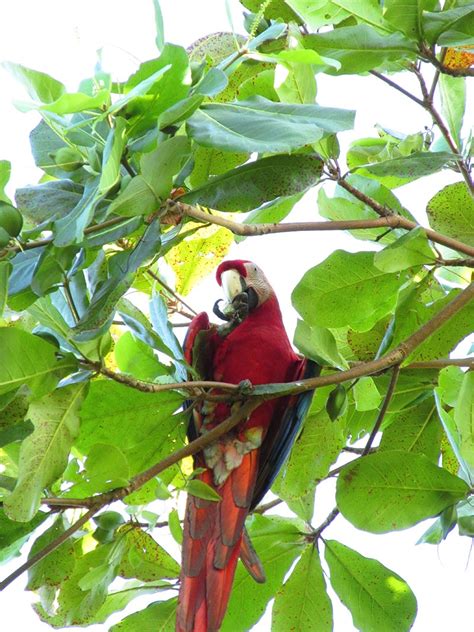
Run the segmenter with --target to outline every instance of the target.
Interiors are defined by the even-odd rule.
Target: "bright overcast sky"
[[[115,79],[124,79],[143,61],[157,56],[154,40],[154,14],[151,0],[83,0],[79,3],[62,0],[4,0],[0,13],[0,59],[16,62],[48,73],[60,80],[71,90],[76,89],[80,80],[93,74],[98,49],[102,49],[102,63]],[[417,596],[419,611],[413,632],[429,632],[467,630],[474,576],[474,563],[468,564],[470,540],[453,535],[439,547],[414,544],[430,523],[406,531],[382,536],[377,536],[358,531],[340,516],[327,531],[328,537],[335,538],[365,555],[376,558],[407,580]],[[256,260],[264,269],[275,287],[283,308],[288,329],[292,332],[296,317],[290,306],[290,293],[306,269],[316,264],[337,248],[359,250],[366,246],[340,233],[305,233],[298,235],[273,235],[247,240],[233,251],[237,256]],[[346,77],[337,79],[322,77],[318,82],[318,104],[358,110],[355,132],[345,134],[346,140],[375,135],[374,125],[378,124],[406,133],[417,132],[430,125],[430,120],[418,106],[369,75],[365,79]],[[30,154],[28,135],[38,120],[34,113],[20,114],[12,104],[13,99],[25,99],[24,89],[0,69],[0,159],[11,160],[13,167],[12,188],[37,182],[39,176]],[[229,31],[230,26],[224,0],[162,0],[166,41],[187,46],[200,37],[215,31]],[[14,632],[49,630],[27,605],[28,595],[21,592],[26,581],[19,579],[0,596],[1,611],[6,630]],[[442,185],[459,179],[455,174],[437,175],[396,191],[402,201],[422,222],[426,203]],[[190,296],[195,307],[209,309],[216,297],[217,289],[211,278]],[[316,525],[327,515],[334,503],[332,483],[318,490]],[[295,220],[318,219],[314,192],[307,196],[292,216]],[[353,628],[351,617],[344,607],[335,605],[335,632],[350,632]],[[241,31],[241,9],[237,0],[228,0],[236,31]],[[270,629],[269,617],[265,617],[254,629],[263,632]],[[0,578],[18,566],[18,560],[0,569]],[[109,627],[101,625],[87,628],[95,632]],[[119,621],[124,614],[118,614],[112,621]]]

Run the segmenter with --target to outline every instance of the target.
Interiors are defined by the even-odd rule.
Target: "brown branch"
[[[398,84],[382,74],[372,69],[369,73],[381,80],[390,86],[403,94],[412,100],[419,105],[422,106],[424,105],[422,100],[415,96]]]
[[[360,457],[363,457],[370,453],[373,442],[380,428],[389,406],[391,400],[394,394],[400,371],[399,365],[394,365],[389,385],[381,408],[363,451]]]
[[[281,498],[277,498],[262,505],[260,505],[255,508],[252,513],[255,513],[262,514],[284,502]]]
[[[57,548],[82,527],[101,507],[92,507],[72,525],[57,538],[49,543],[49,544],[32,556],[24,563],[2,581],[0,583],[0,591],[4,590],[9,585],[24,572],[48,555]]]
[[[238,236],[252,236],[291,232],[365,229],[372,228],[401,228],[409,231],[421,227],[430,240],[465,254],[474,258],[474,248],[469,245],[425,227],[420,226],[416,223],[402,216],[396,214],[364,194],[341,178],[338,184],[375,211],[381,217],[371,220],[358,220],[286,223],[276,224],[242,224],[204,211],[199,208],[172,200],[173,205],[178,207],[181,213],[201,222],[215,224],[226,228]]]
[[[423,46],[421,52],[426,59],[441,73],[456,77],[474,77],[474,69],[469,67],[470,68],[453,68],[449,67],[444,64],[444,55],[439,61],[434,52],[427,46]]]
[[[438,359],[427,361],[419,361],[411,363],[402,368],[409,369],[441,369],[446,367],[451,366],[465,367],[470,369],[474,369],[474,358],[456,358]]]

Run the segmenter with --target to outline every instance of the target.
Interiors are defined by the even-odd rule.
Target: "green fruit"
[[[0,202],[0,228],[2,228],[12,237],[16,237],[21,231],[23,224],[23,219],[21,213],[13,206],[5,202]]]
[[[98,524],[99,528],[105,530],[113,530],[125,522],[121,514],[113,511],[107,511],[94,517],[94,521]]]
[[[345,388],[340,384],[330,393],[326,405],[326,410],[331,420],[334,421],[339,417],[343,415],[347,407],[347,396]]]
[[[0,249],[1,249],[8,245],[9,241],[10,241],[11,237],[7,231],[3,228],[0,225]]]
[[[81,155],[75,150],[71,148],[67,147],[63,147],[58,150],[55,154],[54,158],[56,165],[65,171],[70,172],[75,170],[81,167],[84,163]]]

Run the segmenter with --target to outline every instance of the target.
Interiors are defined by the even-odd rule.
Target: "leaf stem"
[[[371,70],[369,73],[381,80],[390,86],[403,94],[419,105],[424,106],[423,101],[392,80],[375,70]]]
[[[363,457],[370,453],[373,442],[380,428],[389,406],[391,400],[394,394],[400,371],[400,365],[395,365],[392,370],[392,373],[390,381],[383,403],[369,437],[361,455]]]

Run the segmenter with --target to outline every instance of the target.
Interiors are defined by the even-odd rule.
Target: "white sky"
[[[70,90],[75,89],[81,79],[92,75],[98,49],[103,47],[103,63],[116,79],[125,79],[138,63],[157,56],[154,44],[154,14],[151,0],[136,0],[132,3],[121,0],[82,0],[80,4],[61,0],[16,0],[0,4],[0,59],[16,62],[48,73],[65,83]],[[417,596],[419,613],[413,628],[414,632],[432,632],[467,629],[474,576],[472,563],[468,566],[470,540],[452,535],[439,547],[414,545],[428,523],[400,533],[378,536],[358,531],[340,516],[326,532],[327,538],[336,538],[367,556],[376,558],[407,580]],[[304,233],[297,235],[273,235],[246,240],[231,252],[240,258],[254,259],[265,269],[280,298],[289,332],[293,330],[296,316],[290,305],[291,291],[304,272],[338,248],[357,251],[365,247],[363,242],[353,240],[342,233]],[[358,111],[355,133],[345,133],[346,142],[354,138],[377,135],[373,127],[376,123],[406,133],[418,132],[431,122],[418,106],[369,75],[364,79],[350,77],[338,78],[318,77],[318,102],[322,105],[350,108]],[[37,122],[36,114],[20,114],[12,104],[13,99],[25,99],[24,90],[0,68],[0,159],[9,159],[13,165],[11,194],[16,187],[37,182],[39,176],[30,154],[28,135]],[[186,46],[198,38],[211,32],[230,30],[224,0],[161,0],[167,41]],[[28,594],[22,592],[25,582],[22,578],[0,594],[1,620],[10,622],[4,629],[15,632],[48,630],[28,606]],[[454,174],[437,174],[419,183],[396,190],[402,202],[422,220],[427,200],[443,185],[460,179]],[[197,309],[211,309],[218,289],[210,278],[189,299]],[[333,484],[329,482],[318,490],[316,524],[323,520],[334,504]],[[308,195],[292,216],[293,220],[318,219],[314,192]],[[354,629],[350,614],[335,600],[335,632],[348,632]],[[238,0],[228,0],[237,32],[242,32]],[[270,620],[267,615],[254,629],[263,632],[270,629]],[[0,569],[0,576],[4,577],[18,565],[18,560]],[[87,628],[94,632],[110,627],[101,625]],[[121,613],[108,621],[116,622],[123,617]]]

